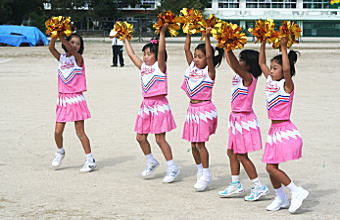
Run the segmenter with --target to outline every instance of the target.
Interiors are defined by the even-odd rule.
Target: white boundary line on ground
[[[9,58],[11,59],[0,60],[0,64],[8,62],[12,60],[13,60],[13,58]]]

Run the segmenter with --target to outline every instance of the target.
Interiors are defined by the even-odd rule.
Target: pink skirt
[[[183,134],[183,139],[192,142],[207,142],[210,135],[215,133],[217,126],[217,111],[215,105],[210,101],[207,101],[195,104],[191,103],[188,108],[186,120],[184,125]]]
[[[158,134],[171,131],[176,128],[176,126],[169,104],[167,98],[164,96],[158,96],[156,97],[145,97],[142,102],[138,111],[138,114],[135,125],[135,131],[139,134]]]
[[[290,160],[294,160],[299,159],[302,155],[302,146],[303,144],[301,136],[296,127],[291,121],[283,122],[271,125],[267,139],[265,150],[262,160],[264,163],[271,164],[278,164]]]
[[[56,110],[56,122],[66,122],[81,121],[87,119],[91,117],[85,98],[81,92],[77,93],[59,93],[58,96]]]
[[[262,149],[262,143],[260,130],[257,118],[254,112],[247,112],[233,113],[232,111],[229,118],[228,129],[229,136],[228,141],[228,149],[232,149],[235,154],[244,154]]]

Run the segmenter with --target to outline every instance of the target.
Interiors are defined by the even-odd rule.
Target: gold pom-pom
[[[272,46],[272,47],[277,49],[278,48],[280,47],[280,43],[281,39],[285,37],[288,41],[287,46],[289,49],[292,45],[293,44],[298,43],[298,40],[302,31],[298,24],[292,21],[283,21],[283,23],[281,27],[280,26],[280,30],[278,38],[276,38]]]
[[[181,14],[178,18],[177,20],[181,23],[184,24],[182,28],[183,32],[183,33],[190,34],[195,34],[200,32],[201,26],[201,22],[203,19],[203,17],[200,11],[199,10],[183,8],[180,12]]]
[[[211,32],[214,37],[218,32],[221,29],[217,28],[216,29],[216,25],[220,23],[221,25],[223,22],[223,21],[219,19],[213,14],[211,14],[209,18],[207,20],[203,20],[200,22],[199,23],[201,26],[200,32],[202,32],[202,35],[201,40],[203,39],[206,33],[206,30],[209,28],[211,28]]]
[[[212,32],[213,36],[215,37],[218,42],[217,46],[221,48],[225,48],[228,50],[240,49],[243,48],[247,41],[246,33],[242,32],[242,28],[235,24],[225,22],[221,22],[216,25],[215,24],[216,30]]]
[[[330,3],[331,5],[336,4],[340,4],[340,0],[330,0]]]
[[[45,25],[47,29],[46,32],[46,34],[52,36],[50,37],[55,38],[59,36],[60,35],[70,36],[73,32],[71,26],[71,19],[70,17],[58,16],[56,17],[54,16],[52,17],[46,21],[45,20]]]
[[[169,10],[164,13],[160,13],[157,18],[157,23],[153,25],[154,30],[155,28],[155,33],[159,34],[163,26],[163,24],[167,23],[169,24],[168,29],[169,32],[172,37],[176,36],[178,35],[178,31],[180,28],[180,20],[179,18],[175,16],[176,15]]]
[[[256,24],[254,28],[249,28],[248,30],[252,35],[256,37],[256,44],[258,41],[262,42],[266,40],[269,42],[267,43],[273,43],[278,36],[279,36],[279,32],[275,30],[274,31],[275,26],[274,21],[271,19],[264,20],[266,21],[260,20],[256,21]]]
[[[117,33],[114,36],[115,38],[119,37],[120,40],[125,40],[123,39],[131,40],[132,38],[133,29],[133,25],[128,23],[129,22],[123,22],[117,21],[114,26],[113,31]]]

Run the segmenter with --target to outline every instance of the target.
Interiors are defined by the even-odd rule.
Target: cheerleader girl
[[[175,122],[166,96],[168,92],[167,89],[167,68],[166,64],[167,56],[165,44],[165,34],[168,24],[164,24],[161,30],[159,39],[153,39],[142,48],[143,54],[143,59],[140,59],[134,52],[129,41],[125,39],[126,50],[132,62],[140,69],[143,100],[138,112],[135,126],[135,130],[137,134],[136,138],[147,160],[146,166],[141,175],[145,178],[150,177],[151,175],[159,165],[159,163],[152,154],[150,144],[147,139],[148,134],[155,134],[156,141],[162,151],[167,163],[168,167],[166,174],[162,181],[165,183],[170,183],[174,181],[179,174],[180,170],[173,160],[173,156],[170,146],[166,140],[166,133],[176,128]]]
[[[266,42],[262,42],[261,46],[259,63],[262,71],[267,79],[266,84],[266,93],[268,117],[272,122],[269,131],[262,161],[267,164],[266,169],[269,174],[276,196],[272,203],[267,206],[267,210],[274,211],[287,207],[290,213],[294,213],[302,206],[302,202],[307,198],[309,192],[301,187],[296,186],[293,182],[283,170],[279,168],[279,164],[291,160],[295,160],[300,158],[302,154],[302,138],[295,125],[290,121],[290,117],[294,95],[294,84],[292,78],[295,74],[295,64],[297,60],[297,54],[294,50],[287,53],[287,39],[283,38],[280,43],[281,54],[272,58],[270,68],[266,66],[265,46]],[[291,199],[290,204],[283,186],[287,187],[291,193]]]
[[[226,61],[235,73],[232,82],[231,95],[232,93],[231,106],[232,111],[229,118],[229,133],[227,154],[229,158],[231,173],[231,181],[226,189],[219,192],[219,197],[229,197],[238,196],[246,192],[243,186],[240,182],[240,163],[243,166],[248,176],[252,183],[251,193],[243,198],[247,201],[256,201],[261,197],[269,193],[267,186],[261,183],[254,164],[248,156],[248,153],[260,150],[262,149],[262,144],[260,130],[257,118],[252,107],[257,82],[257,78],[261,75],[261,70],[258,63],[259,53],[254,50],[244,50],[240,53],[238,62],[232,50],[226,50]]]
[[[211,182],[212,178],[209,169],[209,154],[205,144],[209,140],[209,136],[215,133],[217,125],[217,113],[215,105],[211,102],[212,96],[212,91],[216,75],[215,66],[220,65],[223,55],[223,50],[219,48],[216,48],[218,54],[214,57],[214,49],[210,43],[210,28],[205,37],[205,44],[200,44],[196,47],[193,55],[190,49],[191,41],[191,35],[187,35],[184,48],[187,62],[189,66],[184,75],[184,81],[181,88],[185,91],[190,100],[183,132],[183,138],[191,143],[192,154],[197,167],[197,180],[194,187],[197,191],[204,191]]]
[[[55,141],[58,149],[52,162],[52,165],[55,169],[59,167],[65,155],[65,151],[63,145],[63,132],[67,121],[68,122],[75,122],[75,127],[76,133],[81,142],[81,143],[86,155],[86,160],[83,166],[80,170],[82,172],[89,172],[95,170],[96,164],[91,152],[90,142],[85,132],[85,124],[84,120],[90,118],[90,114],[83,92],[87,90],[86,83],[84,58],[83,60],[82,54],[84,50],[84,45],[82,37],[75,33],[74,33],[65,39],[63,36],[59,36],[65,53],[60,54],[55,47],[56,38],[52,38],[49,45],[49,49],[51,53],[59,62],[58,73],[58,95],[56,111]]]

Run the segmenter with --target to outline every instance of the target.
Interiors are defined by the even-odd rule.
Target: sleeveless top
[[[212,89],[214,84],[214,80],[211,79],[208,72],[208,67],[207,65],[204,69],[200,69],[195,66],[194,62],[192,62],[189,67],[186,71],[184,75],[184,81],[181,87],[186,93],[189,98],[195,100],[211,100],[212,96]]]
[[[253,111],[252,106],[255,92],[256,88],[257,80],[252,74],[249,74],[253,77],[252,82],[250,86],[246,87],[243,84],[243,79],[237,74],[235,74],[232,80],[232,85],[231,92],[232,96],[231,103],[231,108],[233,112],[251,112]]]
[[[143,62],[142,66],[141,67],[141,81],[142,93],[143,97],[151,97],[161,95],[167,95],[168,86],[167,85],[167,75],[166,73],[162,73],[160,69],[159,68],[157,60],[152,66],[148,66]]]
[[[272,120],[289,120],[291,112],[294,94],[294,90],[289,94],[285,92],[284,87],[285,79],[282,79],[278,81],[274,81],[271,76],[267,76],[266,87],[266,96],[267,104],[268,118]]]
[[[74,56],[71,56],[67,57],[66,54],[61,54],[60,57],[59,61],[58,74],[58,92],[61,93],[74,93],[86,91],[87,89],[86,84],[85,67],[84,63],[82,67],[78,66],[76,60]]]

